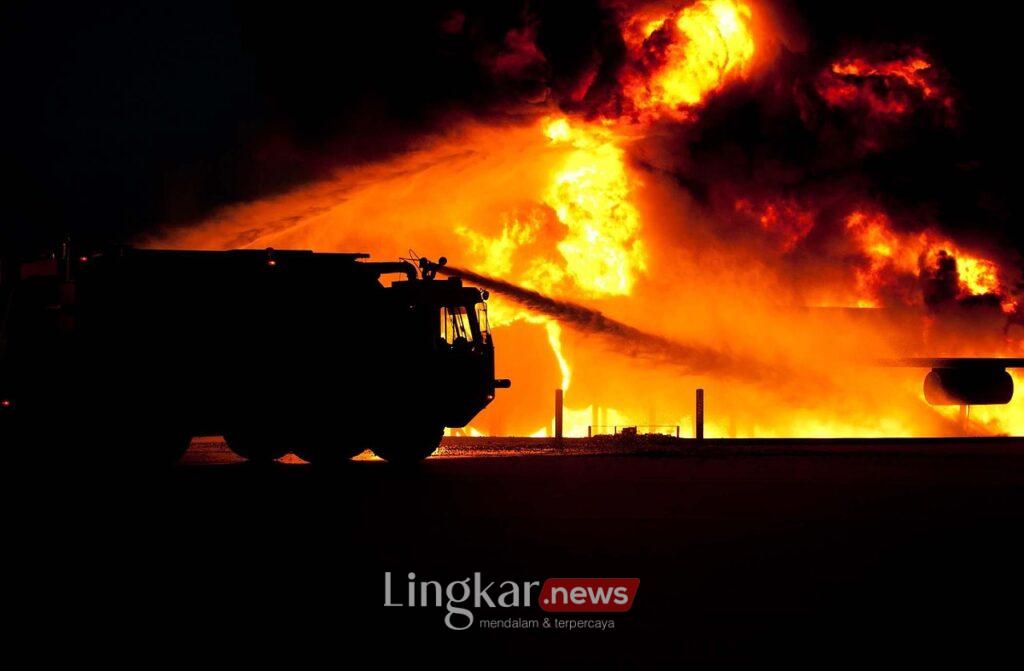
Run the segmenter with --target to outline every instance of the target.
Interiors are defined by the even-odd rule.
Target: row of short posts
[[[694,436],[697,441],[703,440],[704,436],[704,391],[701,387],[696,390],[696,404],[694,418]],[[555,390],[555,405],[554,428],[554,435],[556,439],[563,439],[564,390],[560,388]],[[592,437],[593,427],[588,427],[588,437]]]

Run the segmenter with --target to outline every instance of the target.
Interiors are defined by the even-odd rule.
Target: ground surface
[[[576,442],[448,440],[442,454],[411,470],[364,458],[337,470],[320,470],[293,459],[261,469],[241,462],[216,441],[197,441],[177,468],[154,476],[90,475],[59,495],[43,490],[25,509],[54,507],[32,547],[47,549],[35,569],[55,576],[41,614],[72,618],[91,647],[124,640],[171,642],[168,652],[227,648],[232,657],[286,646],[292,655],[317,648],[329,664],[347,659],[353,649],[369,650],[382,663],[411,654],[450,660],[473,651],[480,666],[523,657],[609,662],[666,656],[749,659],[771,654],[829,662],[845,658],[978,659],[1019,648],[1024,575],[1024,441],[743,442],[618,445]],[[616,617],[613,632],[447,632],[442,609],[383,608],[383,572],[449,582],[481,572],[489,579],[540,580],[550,577],[640,577],[641,584],[633,611]],[[543,616],[536,608],[513,616]]]

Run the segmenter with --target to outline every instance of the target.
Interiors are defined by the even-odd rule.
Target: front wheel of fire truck
[[[387,437],[380,437],[371,447],[372,451],[379,457],[391,463],[398,464],[412,464],[423,460],[432,455],[439,446],[444,433],[444,428],[432,426],[415,429],[406,429]]]
[[[285,438],[273,432],[243,429],[226,432],[224,438],[232,452],[248,461],[256,463],[268,463],[284,456],[291,451]]]
[[[302,445],[295,448],[295,454],[304,460],[316,466],[324,466],[328,467],[344,465],[353,457],[361,453],[364,448],[360,445],[344,444],[323,436],[309,438]]]

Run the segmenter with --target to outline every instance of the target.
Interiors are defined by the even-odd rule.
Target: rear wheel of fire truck
[[[272,432],[264,432],[248,430],[226,432],[224,437],[230,449],[237,455],[249,461],[257,463],[268,463],[284,456],[291,451],[286,440]]]
[[[158,431],[146,430],[137,427],[136,431],[127,431],[121,426],[112,432],[106,433],[96,432],[86,439],[105,444],[107,450],[114,455],[118,463],[131,468],[162,468],[172,465],[180,459],[188,449],[192,438],[185,432],[171,429]]]
[[[17,413],[12,402],[8,401],[8,403],[0,407],[0,444],[6,447],[9,451],[20,452],[25,443],[22,428],[22,420],[21,413]]]
[[[86,455],[103,454],[108,456],[108,465],[116,469],[141,470],[166,468],[180,459],[189,448],[192,434],[178,418],[153,409],[167,405],[161,400],[145,403],[137,403],[119,396],[96,395],[92,398],[57,406],[63,407],[58,416],[68,417],[68,421],[62,422],[53,436],[65,450],[74,451],[70,458],[75,461],[87,459]],[[117,413],[111,412],[110,407],[120,408]]]
[[[337,466],[345,464],[353,457],[361,453],[365,449],[361,446],[335,442],[320,436],[311,438],[295,448],[295,454],[304,460],[316,466]]]
[[[184,433],[168,433],[147,437],[144,444],[139,446],[148,453],[146,460],[149,464],[155,467],[163,467],[173,465],[187,452],[191,442],[191,436]]]
[[[439,446],[444,433],[444,427],[431,427],[415,430],[406,430],[385,438],[379,438],[371,448],[376,455],[390,463],[399,464],[409,464],[421,461],[430,456]]]

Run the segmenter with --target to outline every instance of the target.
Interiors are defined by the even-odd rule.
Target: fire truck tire
[[[353,457],[362,452],[364,448],[359,445],[352,445],[336,442],[322,438],[314,438],[294,450],[296,455],[315,466],[338,466],[346,463]]]
[[[160,434],[150,438],[147,446],[143,446],[143,449],[151,449],[153,457],[152,462],[154,466],[170,466],[177,462],[187,451],[191,442],[191,436],[184,434],[170,434],[164,435]]]
[[[97,440],[106,443],[106,448],[115,458],[118,464],[131,468],[164,468],[172,465],[182,457],[190,446],[191,436],[181,432],[169,430],[165,432],[154,432],[139,431],[131,433],[118,431],[103,438],[97,436]]]
[[[284,456],[291,451],[287,441],[270,433],[264,433],[245,430],[226,433],[224,437],[230,449],[237,455],[251,462],[260,463],[268,463]]]
[[[397,433],[387,438],[380,438],[371,448],[376,455],[390,463],[399,464],[409,464],[421,461],[430,456],[439,446],[444,433],[444,427],[431,427],[418,430],[408,430]]]

